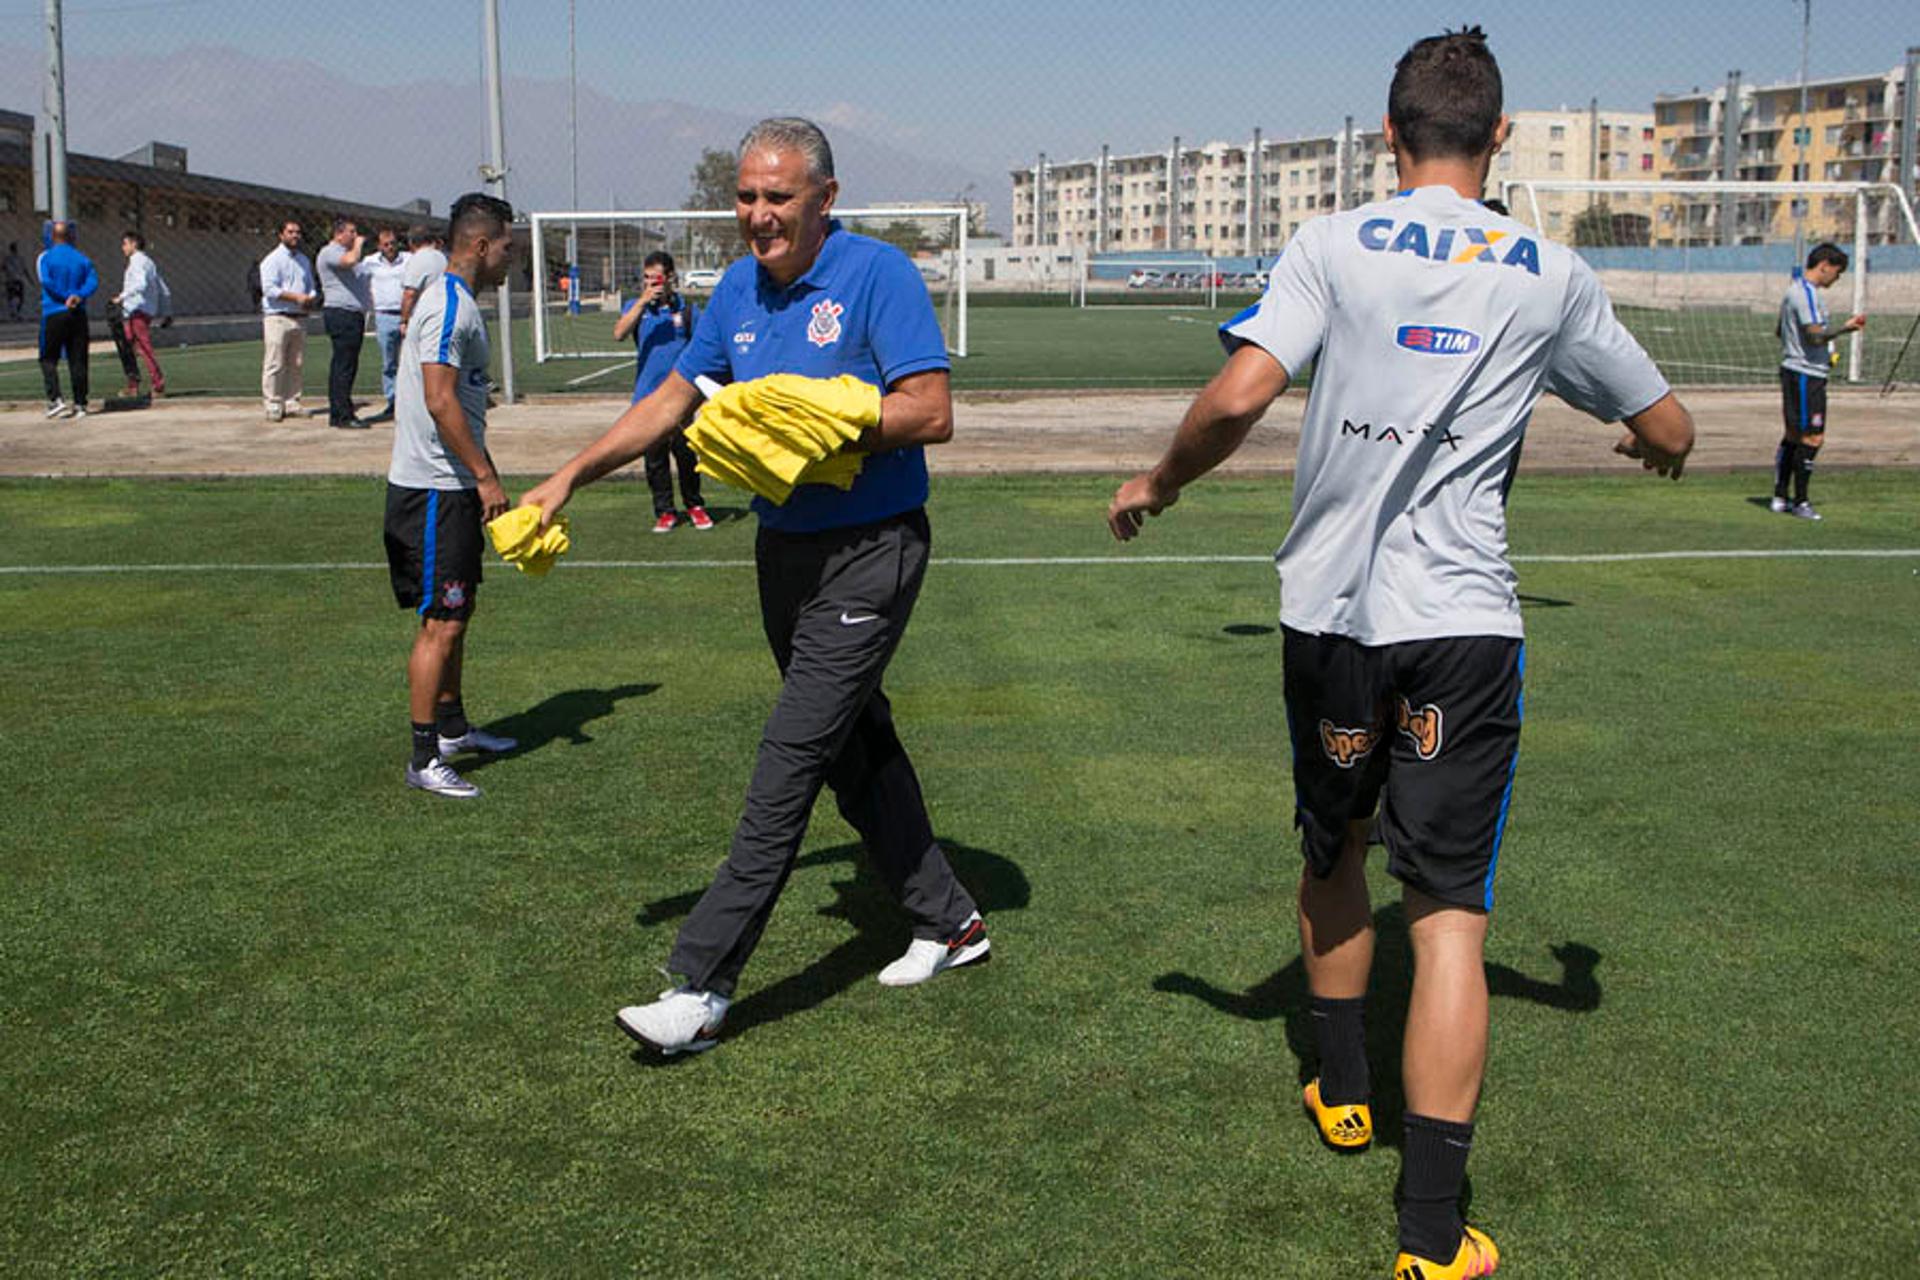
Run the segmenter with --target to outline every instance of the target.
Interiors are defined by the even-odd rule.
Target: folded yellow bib
[[[863,431],[880,423],[880,389],[849,374],[823,380],[794,374],[776,374],[724,387],[704,404],[687,431],[688,442],[698,456],[700,472],[778,504],[784,503],[797,485],[822,483],[850,490],[864,463],[864,455],[849,450]]]
[[[559,515],[543,533],[540,529],[541,509],[533,505],[521,505],[488,522],[487,531],[498,554],[521,571],[536,576],[545,576],[557,558],[571,549],[568,516]]]

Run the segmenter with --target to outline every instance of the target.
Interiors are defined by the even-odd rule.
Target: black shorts
[[[1783,368],[1780,372],[1784,424],[1787,432],[1805,436],[1820,436],[1824,435],[1827,406],[1827,378],[1813,376]]]
[[[1379,813],[1379,831],[1389,853],[1388,871],[1397,879],[1444,903],[1486,910],[1492,907],[1492,882],[1508,814],[1523,708],[1524,644],[1516,638],[1484,636],[1445,638],[1369,647],[1340,636],[1314,636],[1283,627],[1285,696],[1293,751],[1297,825],[1302,831],[1302,852],[1315,876],[1331,874],[1343,846],[1348,823]]]
[[[481,575],[483,533],[481,500],[475,490],[412,489],[388,483],[384,535],[393,592],[400,607],[414,610],[426,619],[463,620],[471,615]]]

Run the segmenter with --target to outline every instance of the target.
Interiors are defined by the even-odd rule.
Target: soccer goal
[[[1223,286],[1234,286],[1227,280],[1217,259],[1197,255],[1153,258],[1096,255],[1080,259],[1075,277],[1075,303],[1082,308],[1116,307],[1215,308]]]
[[[632,356],[632,343],[615,343],[612,329],[625,307],[639,295],[644,261],[654,251],[665,251],[673,257],[681,290],[699,306],[729,263],[744,255],[733,211],[642,210],[537,212],[530,215],[534,264],[535,360]],[[966,357],[968,334],[968,209],[931,205],[833,210],[846,230],[894,243],[912,258],[930,292],[951,355]]]
[[[1836,344],[1836,380],[1877,383],[1886,379],[1920,304],[1920,234],[1909,199],[1893,184],[1832,182],[1637,182],[1508,180],[1501,187],[1513,217],[1574,248],[1598,274],[1620,317],[1674,384],[1769,384],[1775,379],[1781,351],[1776,322],[1782,298],[1813,246],[1830,240],[1850,255],[1850,268],[1822,300],[1837,322],[1856,312],[1869,315],[1868,327]]]

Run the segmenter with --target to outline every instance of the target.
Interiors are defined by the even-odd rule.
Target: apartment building
[[[1915,138],[1916,75],[1920,75],[1920,49],[1909,49],[1905,65],[1881,73],[1760,85],[1745,84],[1737,70],[1713,90],[1661,95],[1655,99],[1656,177],[1663,181],[1738,181],[1887,182],[1916,193]],[[1800,226],[1808,239],[1854,240],[1856,202],[1846,197],[1741,196],[1687,200],[1655,198],[1653,243],[1664,245],[1746,244],[1792,238]],[[1893,243],[1904,238],[1899,212],[1891,199],[1865,200],[1867,243]]]
[[[1082,255],[1192,251],[1223,258],[1276,255],[1306,219],[1383,198],[1397,189],[1397,169],[1382,132],[1355,128],[1350,121],[1337,133],[1267,140],[1258,129],[1247,142],[1218,141],[1160,149],[1054,162],[1041,155],[1031,167],[1011,171],[1012,246],[1052,246]],[[1513,133],[1489,180],[1489,194],[1497,194],[1500,179],[1633,175],[1651,177],[1654,151],[1652,114],[1589,110],[1515,112]],[[1566,239],[1585,197],[1542,197],[1542,217],[1549,235]],[[1651,199],[1637,203],[1642,217],[1650,217]]]

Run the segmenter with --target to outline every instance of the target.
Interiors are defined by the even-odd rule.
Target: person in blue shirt
[[[910,985],[989,955],[984,922],[934,838],[917,777],[894,728],[881,679],[907,624],[929,560],[924,446],[945,442],[953,432],[948,357],[925,286],[910,259],[892,246],[845,231],[830,215],[838,192],[828,140],[810,121],[784,117],[755,124],[739,146],[735,216],[750,253],[726,271],[687,350],[661,387],[631,406],[608,432],[525,496],[550,521],[577,488],[630,462],[674,429],[697,403],[696,377],[739,382],[778,372],[817,377],[853,374],[883,391],[880,423],[861,434],[864,467],[851,489],[802,484],[782,506],[757,498],[756,560],[763,625],[782,677],[727,859],[680,929],[667,969],[682,981],[652,1003],[622,1008],[616,1022],[628,1035],[665,1055],[712,1048],[740,977],[786,881],[821,786],[832,789],[841,813],[860,834],[877,872],[912,920],[913,942],[877,976],[884,985]]]
[[[45,251],[38,257],[37,272],[41,292],[39,358],[48,405],[47,418],[85,417],[88,398],[88,347],[90,336],[86,302],[98,288],[99,280],[94,264],[73,245],[74,229],[70,221],[50,221],[44,233]],[[68,363],[74,397],[70,407],[62,397],[59,376],[59,361],[63,353]]]
[[[661,386],[692,339],[699,312],[676,288],[677,276],[672,256],[657,250],[643,260],[642,271],[643,291],[615,322],[615,341],[634,340],[638,354],[633,400],[634,404]],[[651,531],[657,534],[669,533],[682,522],[673,504],[672,466],[677,463],[687,520],[699,531],[710,531],[715,525],[704,506],[696,457],[679,428],[649,449],[644,456],[645,475],[652,494],[655,522]]]

